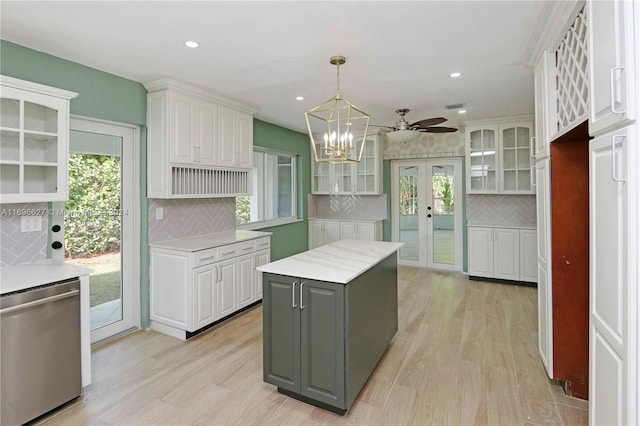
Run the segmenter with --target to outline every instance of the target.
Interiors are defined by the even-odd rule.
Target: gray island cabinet
[[[401,244],[396,243],[348,240],[342,240],[262,266],[258,270],[263,271],[263,357],[264,381],[277,386],[279,392],[326,409],[342,414],[348,410],[381,358],[398,329],[397,298],[397,251]]]

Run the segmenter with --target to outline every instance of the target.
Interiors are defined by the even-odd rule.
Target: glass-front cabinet
[[[531,141],[533,134],[533,120],[496,119],[495,121],[487,121],[467,123],[465,132],[467,175],[467,193],[474,194],[535,194],[533,159],[531,152]]]
[[[498,126],[474,126],[467,128],[466,133],[467,139],[468,171],[468,193],[494,193],[498,191],[497,160],[497,144]]]
[[[1,89],[0,101],[0,194],[2,203],[14,203],[56,201],[65,201],[68,196],[68,174],[69,100],[77,95],[74,93],[7,77],[0,76]]]
[[[533,162],[531,151],[532,123],[527,122],[505,125],[500,126],[502,171],[501,188],[503,193],[534,193],[532,186]]]
[[[312,189],[312,194],[344,194],[377,195],[382,193],[382,144],[380,135],[372,135],[364,140],[364,148],[360,162],[350,163],[338,163],[334,164],[319,162],[315,162],[313,153],[311,153]],[[318,143],[317,152],[319,158],[326,158],[322,149],[322,143]],[[358,143],[356,149],[361,149],[362,144]]]

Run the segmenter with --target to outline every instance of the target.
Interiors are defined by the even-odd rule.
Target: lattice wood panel
[[[558,132],[571,128],[588,116],[588,96],[587,21],[586,12],[584,8],[579,14],[567,33],[556,52],[556,71],[557,118]]]

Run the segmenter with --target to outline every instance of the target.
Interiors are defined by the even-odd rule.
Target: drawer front
[[[245,241],[237,244],[238,250],[238,256],[251,253],[256,251],[256,240],[248,240],[250,241]]]
[[[265,249],[270,248],[270,237],[263,237],[255,240],[256,246],[256,251],[264,250]]]
[[[215,248],[208,249],[199,251],[193,253],[193,267],[195,268],[213,263],[217,261],[218,259],[217,249]]]
[[[231,245],[227,245],[219,247],[217,249],[218,260],[223,260],[235,257],[238,255],[238,250],[237,244],[229,244]]]

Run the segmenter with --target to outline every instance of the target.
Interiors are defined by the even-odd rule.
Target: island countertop
[[[340,240],[335,242],[307,251],[258,267],[258,271],[282,275],[293,276],[309,279],[346,284],[372,267],[400,248],[404,243],[375,241],[349,240]]]

